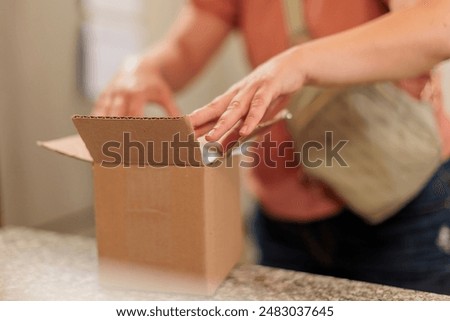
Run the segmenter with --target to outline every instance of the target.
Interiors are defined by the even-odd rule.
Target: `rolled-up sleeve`
[[[236,27],[239,25],[239,5],[238,0],[189,0],[194,6],[211,14],[217,17],[223,21],[231,26]]]

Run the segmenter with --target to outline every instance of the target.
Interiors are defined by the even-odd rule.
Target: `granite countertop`
[[[94,238],[61,234],[33,229],[12,227],[0,229],[0,300],[171,300],[322,300],[450,300],[450,296],[445,296],[329,277],[252,265],[242,265],[235,268],[213,297],[172,295],[103,288],[98,284],[96,247]]]

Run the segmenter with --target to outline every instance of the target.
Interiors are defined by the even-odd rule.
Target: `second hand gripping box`
[[[75,116],[73,120],[80,136],[73,136],[40,144],[45,147],[63,154],[93,163],[96,228],[100,281],[104,284],[142,290],[212,295],[241,257],[243,240],[240,207],[239,176],[238,165],[223,161],[207,167],[203,162],[199,143],[194,140],[193,130],[187,118],[127,118]]]

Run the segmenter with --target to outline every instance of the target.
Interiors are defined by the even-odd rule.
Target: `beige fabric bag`
[[[293,97],[289,108],[293,116],[288,122],[288,127],[299,152],[308,141],[320,142],[325,149],[309,149],[308,156],[310,160],[323,160],[322,164],[304,168],[305,172],[327,184],[346,202],[347,206],[368,222],[374,224],[379,223],[393,215],[417,195],[441,164],[441,143],[431,106],[415,99],[390,82],[339,89],[306,88]],[[303,18],[302,0],[284,0],[287,22],[293,39],[306,38],[307,32]],[[340,141],[349,141],[338,153],[348,166],[344,166],[332,161],[327,153]],[[326,132],[331,132],[333,141],[325,140]]]

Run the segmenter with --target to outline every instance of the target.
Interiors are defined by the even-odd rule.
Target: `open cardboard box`
[[[38,144],[43,147],[93,164],[97,245],[98,249],[100,280],[102,284],[143,290],[200,294],[212,294],[238,261],[242,253],[243,240],[240,208],[239,175],[237,164],[216,163],[212,166],[206,166],[203,162],[199,143],[193,139],[193,129],[186,117],[172,118],[129,118],[74,116],[73,120],[80,136],[73,136]]]

